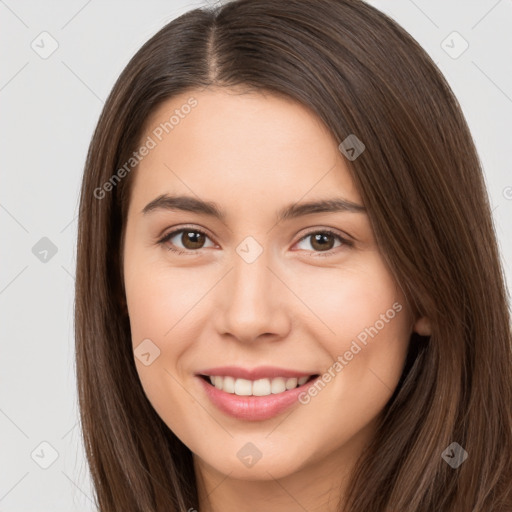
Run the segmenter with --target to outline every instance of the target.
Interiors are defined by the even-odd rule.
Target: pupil
[[[187,248],[192,249],[200,248],[204,242],[204,235],[198,232],[192,232],[184,232],[182,237],[182,241],[183,245]]]
[[[328,250],[333,247],[332,246],[332,235],[324,233],[319,233],[314,236],[312,246],[315,248],[322,250]],[[328,240],[327,243],[327,247],[324,242],[330,238],[330,244]],[[318,247],[314,247],[316,243],[320,243]]]

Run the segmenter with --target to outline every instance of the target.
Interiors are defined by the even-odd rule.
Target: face
[[[262,93],[242,93],[224,89],[207,89],[177,96],[161,105],[148,122],[142,141],[151,147],[134,173],[123,248],[125,287],[137,371],[149,401],[169,428],[191,449],[199,466],[239,479],[281,478],[331,460],[334,465],[355,455],[372,437],[377,419],[398,384],[414,322],[403,295],[379,253],[366,211],[334,138],[312,112],[291,100]],[[328,200],[338,208],[300,206]]]

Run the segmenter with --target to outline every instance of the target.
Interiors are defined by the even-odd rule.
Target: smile
[[[300,404],[299,395],[305,392],[309,386],[313,385],[319,377],[318,373],[314,374],[272,367],[260,367],[251,370],[232,366],[200,371],[196,376],[207,398],[221,412],[237,419],[248,421],[260,421],[272,418],[280,414],[292,406]]]
[[[304,376],[299,378],[293,377],[285,378],[287,377],[264,378],[255,380],[251,380],[240,378],[236,378],[232,376],[202,376],[209,379],[210,383],[218,389],[231,394],[235,394],[239,396],[267,396],[273,394],[279,394],[284,392],[301,386],[315,376]]]

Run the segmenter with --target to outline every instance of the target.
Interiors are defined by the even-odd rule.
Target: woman
[[[77,377],[84,440],[100,511],[193,511],[267,510],[507,512],[512,509],[512,368],[510,323],[505,286],[480,165],[467,124],[446,81],[420,46],[392,20],[359,0],[238,0],[212,10],[196,9],[171,22],[145,44],[123,71],[106,103],[89,149],[81,195],[77,264],[76,309]]]

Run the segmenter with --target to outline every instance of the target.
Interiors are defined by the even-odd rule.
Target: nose
[[[282,339],[286,337],[291,327],[290,304],[292,295],[283,282],[278,276],[279,272],[273,269],[265,251],[254,262],[249,263],[235,253],[231,270],[225,277],[219,290],[219,310],[216,316],[216,324],[217,332],[223,336],[230,336],[244,343],[251,342],[261,339]]]

